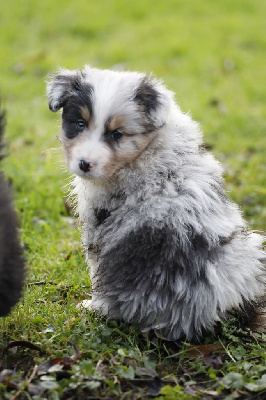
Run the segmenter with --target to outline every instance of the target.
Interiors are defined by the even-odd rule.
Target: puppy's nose
[[[83,172],[87,172],[96,165],[95,164],[94,162],[88,162],[82,159],[81,161],[80,159],[79,167]]]

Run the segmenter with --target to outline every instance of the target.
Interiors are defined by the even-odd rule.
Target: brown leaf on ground
[[[49,373],[50,368],[54,367],[56,365],[62,366],[64,370],[69,370],[73,364],[75,364],[82,354],[82,352],[77,348],[76,344],[72,343],[70,343],[73,347],[76,353],[69,357],[69,356],[62,357],[51,359],[45,362],[38,366],[37,373],[37,375],[44,375]]]
[[[37,351],[42,352],[41,348],[32,343],[28,341],[10,341],[7,346],[3,349],[2,356],[2,357],[9,351],[7,350],[13,349],[17,347],[27,348],[32,350],[36,350]]]
[[[188,354],[190,358],[200,358],[208,355],[211,353],[218,351],[224,351],[224,346],[220,344],[208,344],[206,345],[189,345],[187,348],[187,354]]]

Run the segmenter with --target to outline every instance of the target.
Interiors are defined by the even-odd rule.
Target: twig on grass
[[[230,344],[228,344],[227,348],[225,347],[220,338],[219,341],[224,349],[226,353],[235,364],[236,362],[236,361],[229,351],[228,348]]]
[[[30,376],[22,386],[14,395],[10,400],[14,400],[18,398],[18,397],[23,391],[26,387],[28,387],[32,380],[36,374],[38,367],[38,365],[35,365],[32,372]]]
[[[57,285],[59,284],[49,281],[45,281],[45,280],[43,281],[31,282],[27,283],[26,287],[27,286],[38,285],[47,285],[45,284],[53,285]]]

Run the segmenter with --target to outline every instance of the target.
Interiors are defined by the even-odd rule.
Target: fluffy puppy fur
[[[93,296],[87,306],[115,318],[119,318],[139,326],[142,330],[159,329],[164,336],[174,340],[185,337],[189,339],[199,338],[205,330],[212,331],[216,323],[237,310],[247,314],[264,294],[265,271],[262,262],[265,257],[262,248],[262,237],[258,234],[247,230],[238,207],[226,196],[222,174],[222,166],[203,148],[200,127],[175,104],[172,92],[168,91],[159,81],[141,73],[100,70],[87,66],[82,70],[61,70],[50,78],[47,87],[47,92],[50,109],[55,112],[63,107],[61,138],[68,168],[75,174],[73,193],[77,196],[77,209],[82,226],[82,236],[92,280]]]
[[[25,274],[25,270],[23,254],[18,237],[17,226],[17,220],[15,212],[13,208],[12,201],[9,188],[1,171],[0,172],[0,316],[4,316],[8,314],[13,306],[18,302],[21,296],[22,292]],[[0,161],[2,158],[1,151],[3,146],[4,114],[0,112]]]

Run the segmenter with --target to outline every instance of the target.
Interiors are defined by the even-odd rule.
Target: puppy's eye
[[[120,130],[116,129],[117,130],[113,130],[111,133],[111,136],[113,140],[117,141],[118,140],[122,137],[123,134]]]
[[[80,119],[76,121],[75,124],[76,128],[80,131],[83,131],[84,130],[86,125],[85,126],[85,121],[81,119]]]

